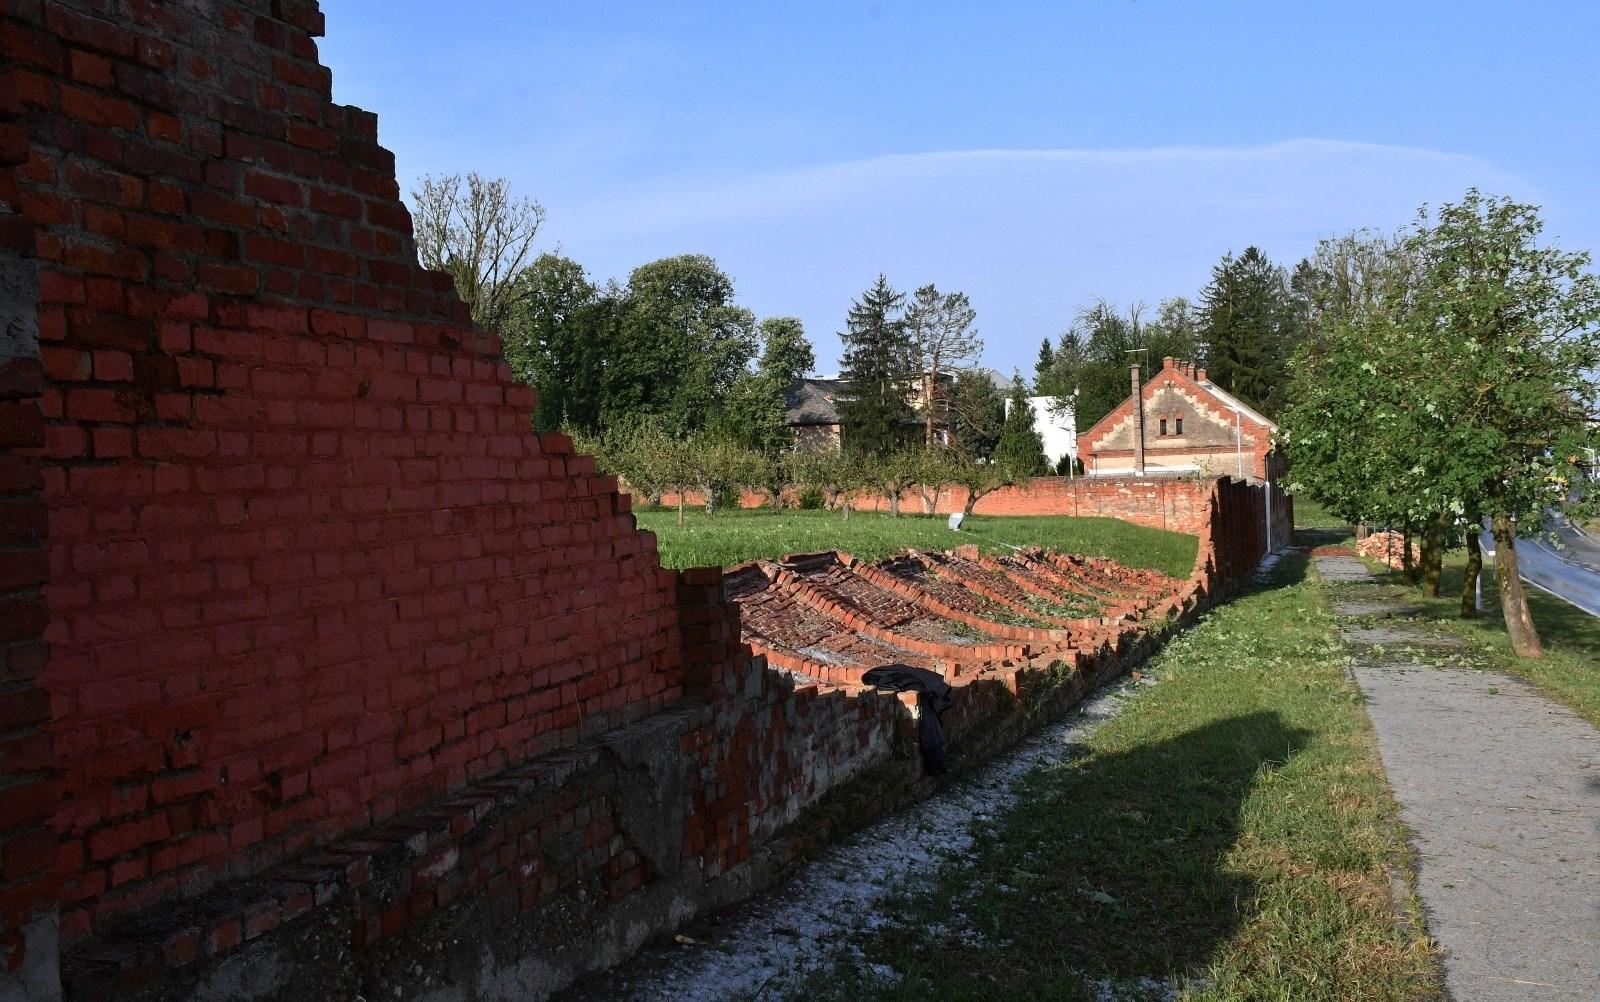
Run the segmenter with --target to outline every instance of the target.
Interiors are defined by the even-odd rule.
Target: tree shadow
[[[1094,753],[1032,774],[1020,784],[1018,802],[1001,820],[980,832],[969,864],[946,869],[937,894],[914,898],[902,920],[880,938],[888,959],[909,975],[901,988],[935,998],[1051,997],[1086,978],[1127,978],[1199,971],[1236,929],[1256,890],[1252,878],[1227,864],[1241,829],[1241,816],[1251,792],[1304,748],[1310,733],[1287,726],[1273,711],[1230,716],[1170,737],[1113,753]]]

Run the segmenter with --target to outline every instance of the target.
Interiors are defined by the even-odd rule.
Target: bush
[[[825,499],[823,491],[818,485],[806,485],[799,492],[797,498],[797,507],[802,510],[821,510],[825,504]]]

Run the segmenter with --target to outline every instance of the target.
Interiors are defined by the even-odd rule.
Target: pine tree
[[[1005,420],[994,456],[995,464],[1014,476],[1034,476],[1046,474],[1049,468],[1041,437],[1034,425],[1035,416],[1023,382],[1019,376],[1014,376]]]
[[[1042,393],[1049,394],[1055,391],[1054,383],[1055,375],[1055,355],[1050,340],[1047,336],[1042,342],[1036,366],[1035,385]]]
[[[1206,343],[1208,376],[1220,387],[1239,396],[1271,416],[1279,409],[1288,377],[1288,359],[1294,344],[1288,332],[1293,317],[1284,270],[1272,264],[1258,248],[1252,246],[1236,259],[1228,253],[1214,269],[1211,282],[1202,293],[1201,334]]]
[[[855,453],[880,457],[893,453],[906,439],[916,419],[906,397],[915,387],[914,347],[903,318],[904,295],[893,290],[881,273],[877,280],[848,311],[847,330],[840,335],[844,346],[842,377],[848,387],[848,397],[839,401],[844,447]]]

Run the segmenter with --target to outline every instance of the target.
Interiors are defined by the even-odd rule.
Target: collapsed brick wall
[[[389,153],[377,145],[375,116],[330,101],[330,75],[315,57],[323,16],[304,0],[162,4],[133,0],[11,0],[3,31],[27,128],[14,203],[36,231],[38,324],[44,372],[41,492],[49,511],[51,733],[64,770],[57,813],[63,938],[77,938],[115,914],[257,869],[297,849],[392,816],[513,763],[638,719],[678,698],[681,672],[674,575],[660,571],[649,536],[635,532],[627,499],[561,436],[530,434],[531,391],[512,382],[495,337],[470,329],[447,276],[418,268]],[[35,619],[6,616],[12,631]]]

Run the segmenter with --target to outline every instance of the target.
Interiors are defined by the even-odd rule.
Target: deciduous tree
[[[412,194],[414,235],[419,262],[423,267],[449,272],[476,325],[497,331],[506,318],[513,298],[513,280],[529,259],[536,235],[545,218],[545,209],[534,199],[515,196],[505,178],[489,179],[475,173],[423,177]]]

